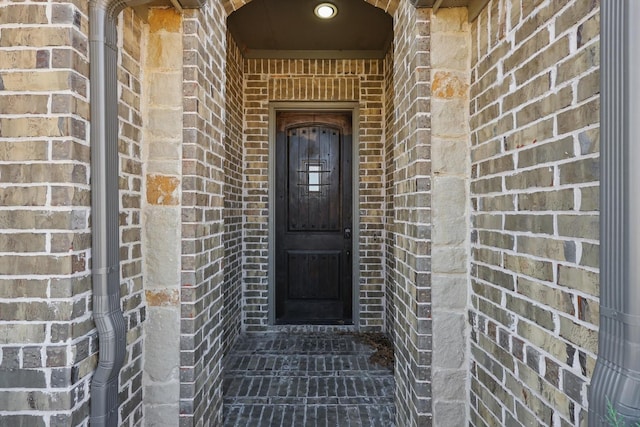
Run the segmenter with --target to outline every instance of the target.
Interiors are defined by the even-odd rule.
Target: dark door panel
[[[315,300],[319,299],[336,300],[341,298],[339,291],[339,287],[334,285],[340,282],[341,258],[341,251],[289,251],[287,256],[288,268],[288,299],[293,300]],[[305,280],[297,280],[300,278],[305,278]]]
[[[281,323],[350,323],[352,318],[351,287],[351,238],[350,231],[352,226],[351,197],[351,113],[303,113],[281,112],[277,114],[276,169],[276,322]]]

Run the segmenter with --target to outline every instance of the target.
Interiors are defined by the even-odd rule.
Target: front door
[[[352,121],[350,112],[277,112],[276,120],[276,324],[339,324],[352,322],[352,169],[351,165],[352,149]]]

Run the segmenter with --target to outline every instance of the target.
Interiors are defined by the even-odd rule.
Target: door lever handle
[[[351,239],[352,234],[351,232],[351,228],[348,228],[348,227],[344,229],[344,238],[347,239]]]

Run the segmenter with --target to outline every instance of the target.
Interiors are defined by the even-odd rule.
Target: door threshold
[[[266,332],[275,332],[298,333],[322,333],[345,332],[357,332],[359,328],[355,325],[326,325],[300,324],[296,325],[289,324],[285,325],[271,325],[267,327]]]
[[[351,319],[347,320],[339,319],[319,319],[315,320],[311,319],[304,319],[300,320],[293,317],[292,319],[282,318],[276,320],[275,325],[307,325],[330,326],[348,326],[353,324]]]

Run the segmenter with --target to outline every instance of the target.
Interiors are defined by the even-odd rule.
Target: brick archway
[[[393,16],[398,7],[400,0],[363,0],[374,6],[383,10],[390,15]],[[250,2],[252,0],[222,0],[221,3],[223,7],[226,12],[227,16],[233,12],[239,9]]]

